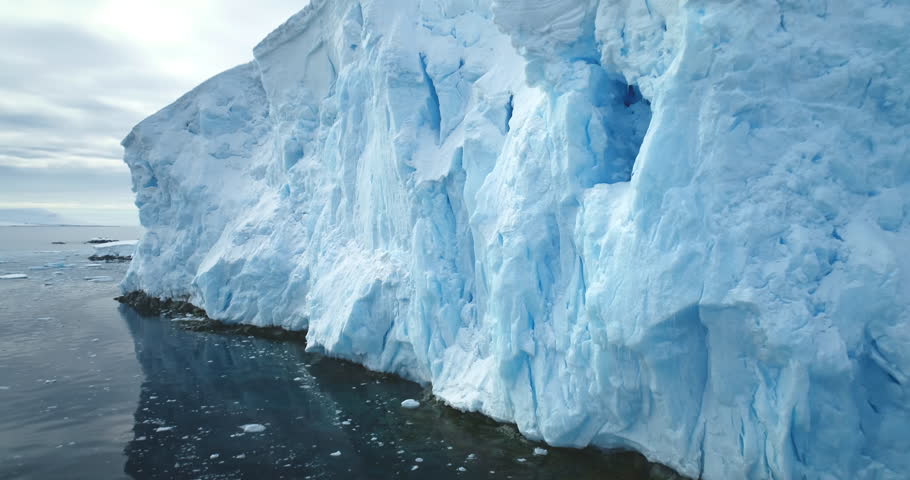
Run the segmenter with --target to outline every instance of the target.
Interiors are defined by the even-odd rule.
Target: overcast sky
[[[177,99],[180,95],[215,74],[252,59],[252,49],[259,40],[306,4],[305,0],[33,0],[0,0],[0,193],[0,208],[45,208],[86,223],[138,224],[138,217],[133,203],[128,169],[123,162],[120,141],[137,122]]]

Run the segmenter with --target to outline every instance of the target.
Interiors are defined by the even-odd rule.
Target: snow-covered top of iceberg
[[[254,48],[255,61],[220,74],[138,125],[124,142],[145,232],[122,288],[167,297],[187,297],[217,319],[308,330],[308,347],[431,384],[435,394],[452,405],[516,423],[524,434],[556,445],[634,448],[695,478],[903,478],[910,469],[910,294],[910,70],[902,56],[910,47],[906,24],[910,6],[902,2],[749,2],[486,0],[314,1]]]

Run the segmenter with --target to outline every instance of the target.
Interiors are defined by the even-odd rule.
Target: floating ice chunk
[[[170,431],[175,429],[177,427],[171,426],[162,426],[164,427],[160,427],[156,428],[155,432],[165,432]]]
[[[341,456],[341,451],[337,451],[330,453],[330,456],[335,457]]]
[[[457,468],[457,471],[461,472],[465,472],[466,470],[466,468],[462,466]]]
[[[525,458],[519,458],[518,457],[517,462],[522,463],[526,462],[528,460]]]
[[[10,390],[10,387],[8,386],[0,386],[0,390]]]
[[[417,465],[413,465],[411,469],[411,471],[415,471],[420,467]]]
[[[421,403],[416,400],[412,399],[407,399],[400,403],[403,408],[411,409],[415,409],[419,407]]]
[[[548,455],[548,450],[543,448],[535,447],[532,453],[536,456],[543,456]]]
[[[421,463],[425,460],[424,459],[420,457],[416,457],[418,458],[415,458],[415,462],[417,463]]]
[[[265,426],[261,424],[246,424],[240,426],[244,433],[260,433],[266,430]]]
[[[0,275],[0,280],[4,280],[23,279],[27,279],[29,275],[23,274],[8,274],[4,275]]]
[[[212,454],[211,454],[209,458],[214,460],[220,457],[220,454],[216,453]]]
[[[472,460],[476,459],[476,455],[474,453],[470,453],[467,457],[467,460]]]

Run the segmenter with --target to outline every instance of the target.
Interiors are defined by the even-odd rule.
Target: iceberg
[[[734,478],[905,479],[910,467],[910,105],[906,2],[595,0],[314,1],[255,46],[252,62],[217,75],[136,126],[123,142],[144,231],[121,289],[190,302],[218,320],[307,331],[308,348],[431,385],[434,395],[453,406],[514,423],[527,436],[554,446],[632,448],[687,475],[712,480]]]
[[[124,241],[111,241],[93,245],[93,249],[94,253],[88,258],[92,261],[114,261],[121,260],[125,261],[131,259],[138,243],[138,240],[126,240]]]

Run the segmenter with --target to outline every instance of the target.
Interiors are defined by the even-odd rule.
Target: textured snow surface
[[[516,423],[524,434],[557,446],[631,447],[688,475],[714,480],[736,478],[905,479],[910,471],[910,203],[909,3],[892,1],[450,0],[314,0],[254,49],[255,61],[218,75],[137,126],[123,142],[145,229],[123,288],[165,297],[186,297],[220,320],[308,330],[308,347],[431,384],[435,394],[454,406]]]

